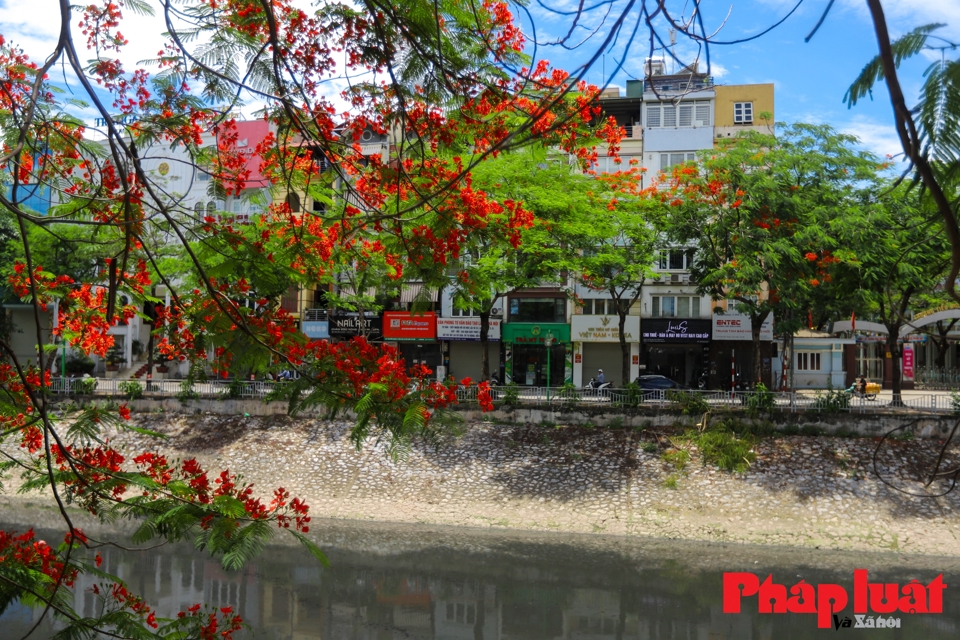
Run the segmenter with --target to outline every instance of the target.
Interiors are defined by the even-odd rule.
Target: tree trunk
[[[902,379],[900,363],[901,353],[901,348],[899,342],[899,332],[900,326],[897,324],[892,326],[888,326],[888,335],[887,346],[892,360],[891,377],[892,397],[891,406],[902,406]]]
[[[489,381],[490,377],[489,368],[489,324],[490,310],[481,311],[479,315],[481,324],[480,333],[481,349],[481,381]]]
[[[958,321],[957,319],[953,319],[948,325],[944,326],[943,321],[938,321],[936,325],[937,335],[933,340],[937,348],[937,355],[935,361],[935,366],[945,369],[945,361],[949,345],[947,335]]]
[[[619,338],[622,354],[622,378],[621,387],[624,388],[630,383],[630,349],[625,337],[625,322],[627,314],[620,304],[617,305],[619,322]]]
[[[751,316],[752,330],[753,362],[753,377],[754,389],[756,384],[762,382],[761,373],[761,361],[760,340],[761,328],[763,323],[769,315],[768,311],[756,317]]]

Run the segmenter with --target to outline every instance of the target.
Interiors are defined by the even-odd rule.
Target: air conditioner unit
[[[499,308],[492,308],[490,314],[493,317],[500,317],[502,314],[502,310]]]
[[[681,278],[682,278],[681,274],[671,274],[671,278],[670,279],[671,283],[678,283],[682,281]]]

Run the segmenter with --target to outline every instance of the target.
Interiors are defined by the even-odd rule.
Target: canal
[[[484,530],[315,521],[315,538],[329,555],[330,568],[323,568],[298,546],[274,546],[239,572],[224,572],[217,560],[186,545],[172,545],[147,552],[103,550],[104,568],[122,577],[165,617],[199,602],[235,609],[251,627],[239,637],[272,640],[340,639],[345,640],[428,639],[470,640],[771,639],[814,638],[835,630],[817,628],[816,614],[757,614],[757,598],[744,598],[742,614],[723,613],[723,572],[749,572],[790,587],[802,579],[812,585],[836,583],[853,593],[853,570],[868,568],[870,581],[905,584],[915,578],[926,585],[940,573],[949,586],[943,593],[943,614],[890,614],[900,619],[900,629],[839,629],[840,637],[895,638],[956,638],[960,629],[960,558],[904,556],[892,552],[863,553],[589,536],[537,534]],[[38,613],[15,602],[0,617],[0,638],[18,638],[36,622]],[[84,578],[74,591],[74,608],[86,615],[94,613],[93,579]],[[49,638],[60,628],[55,621],[44,621],[32,637]],[[851,602],[837,618],[854,618]]]

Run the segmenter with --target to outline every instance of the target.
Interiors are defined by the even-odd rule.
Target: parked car
[[[641,375],[636,378],[635,383],[639,385],[641,389],[646,390],[686,389],[686,387],[663,375],[658,375],[652,374],[650,375]]]

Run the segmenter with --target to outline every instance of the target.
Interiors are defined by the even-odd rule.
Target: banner
[[[915,356],[912,344],[904,344],[902,348],[902,368],[904,380],[914,380],[915,371]]]
[[[481,324],[480,317],[453,317],[451,318],[436,318],[437,336],[438,340],[461,341],[480,341]],[[500,325],[501,321],[497,319],[489,319],[488,340],[492,342],[499,342],[501,337]]]
[[[437,331],[435,312],[412,313],[408,312],[385,312],[383,316],[383,335],[386,340],[411,341],[432,341],[436,339]]]
[[[712,323],[709,319],[677,319],[655,318],[644,318],[641,325],[643,342],[654,343],[710,343]]]
[[[752,322],[749,316],[737,314],[717,314],[712,317],[712,339],[719,341],[752,341]],[[774,340],[773,331],[774,318],[771,312],[761,326],[760,335],[760,341],[770,341]]]
[[[619,342],[619,317],[615,315],[573,315],[571,328],[572,340],[576,342]],[[625,320],[624,337],[627,342],[639,342],[640,330],[640,316],[627,316]]]

